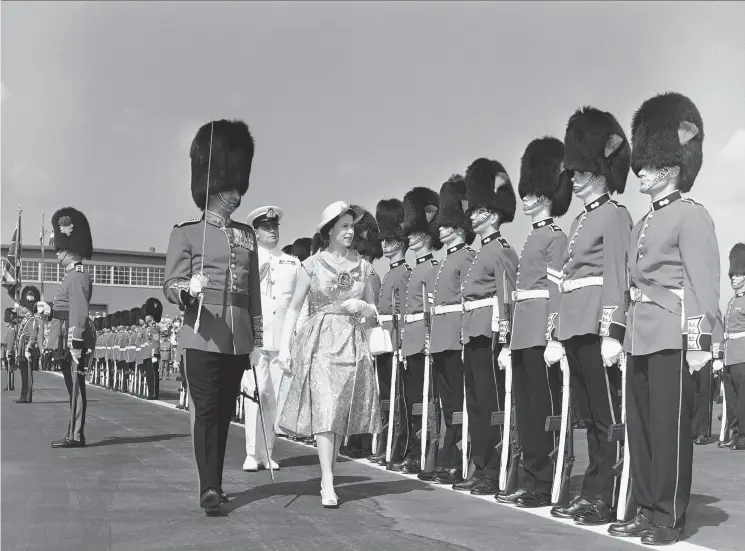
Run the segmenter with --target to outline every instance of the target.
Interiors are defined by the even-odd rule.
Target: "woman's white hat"
[[[343,201],[338,201],[331,204],[324,209],[321,216],[321,220],[317,227],[317,231],[319,231],[327,224],[339,216],[351,211],[354,217],[353,224],[358,222],[364,214],[364,211],[351,206]]]

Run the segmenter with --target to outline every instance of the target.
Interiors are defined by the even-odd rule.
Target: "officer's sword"
[[[260,398],[258,382],[255,366],[251,366],[251,371],[253,372],[254,382],[254,390],[253,397],[242,391],[241,394],[248,399],[256,403],[258,406],[262,430],[262,434],[264,442],[272,482],[274,482],[275,478],[271,455],[265,428],[264,413]]]
[[[209,200],[210,178],[212,148],[214,124],[214,120],[211,124],[210,145],[208,159],[207,180],[205,202],[205,206],[203,236],[200,264],[200,275],[203,275],[206,239],[207,220],[206,219],[208,202]],[[199,302],[197,315],[194,326],[194,333],[196,334],[199,329],[201,319],[201,315],[204,297],[204,293],[203,291],[199,293]]]

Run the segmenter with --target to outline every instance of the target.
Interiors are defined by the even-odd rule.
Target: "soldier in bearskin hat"
[[[517,273],[516,290],[513,294],[514,311],[511,342],[509,347],[503,347],[498,360],[501,369],[512,369],[512,392],[515,402],[517,426],[522,444],[524,477],[522,487],[515,493],[497,496],[498,501],[528,508],[550,505],[552,479],[552,462],[549,455],[554,449],[554,434],[545,431],[545,419],[560,409],[561,389],[557,369],[547,369],[543,357],[546,346],[545,324],[551,314],[556,315],[560,301],[559,286],[567,241],[566,235],[554,220],[567,212],[572,196],[572,181],[562,174],[564,158],[564,143],[556,138],[548,136],[529,142],[521,160],[521,172],[518,191],[523,203],[523,212],[532,218],[532,227],[523,246]]]
[[[471,445],[471,459],[475,468],[467,480],[454,483],[453,488],[477,495],[496,495],[498,491],[497,479],[501,457],[495,448],[502,438],[502,427],[492,423],[493,414],[511,406],[504,403],[505,394],[504,373],[498,369],[496,359],[503,346],[510,346],[510,308],[511,294],[515,287],[518,259],[516,252],[500,234],[502,224],[513,222],[516,206],[516,195],[505,168],[497,161],[479,157],[466,170],[466,213],[470,218],[472,230],[480,237],[481,247],[467,271],[463,282],[462,295],[464,311],[462,333],[466,401]]]
[[[426,330],[424,300],[430,301],[428,296],[423,296],[423,283],[429,296],[433,290],[438,263],[433,257],[433,252],[442,248],[436,218],[439,207],[439,196],[437,192],[425,187],[415,187],[404,196],[404,208],[403,237],[408,240],[408,247],[416,254],[416,265],[412,272],[408,283],[405,301],[404,329],[402,339],[402,355],[405,359],[406,365],[403,384],[406,406],[405,414],[408,424],[408,440],[402,463],[393,463],[389,468],[409,474],[418,474],[421,470],[421,443],[427,441],[427,434],[418,435],[423,424],[421,414],[413,416],[414,404],[422,404],[425,362],[425,350]]]
[[[556,504],[550,514],[562,518],[572,518],[576,524],[598,525],[610,522],[615,496],[616,478],[612,467],[620,458],[620,443],[608,441],[608,428],[620,418],[620,402],[618,398],[621,372],[611,366],[619,365],[625,329],[625,293],[627,289],[625,266],[626,249],[632,225],[631,216],[625,207],[611,199],[611,195],[624,193],[629,166],[630,148],[621,126],[611,114],[591,107],[585,107],[576,111],[568,121],[564,142],[564,178],[571,179],[574,193],[584,204],[583,210],[572,222],[568,245],[563,258],[563,278],[559,286],[561,301],[556,315],[549,314],[544,358],[547,365],[557,365],[565,354],[571,374],[572,402],[588,425],[589,461],[579,496],[569,504]]]
[[[17,334],[17,316],[13,308],[6,308],[4,314],[4,319],[6,331],[2,340],[2,353],[3,367],[8,371],[8,383],[3,389],[4,391],[9,390],[14,390],[15,354],[15,345]]]
[[[251,368],[250,353],[263,346],[262,298],[260,288],[259,256],[255,231],[251,226],[231,219],[248,189],[254,151],[254,141],[247,125],[241,121],[218,120],[205,124],[197,132],[191,146],[191,192],[196,206],[202,212],[200,216],[176,225],[172,230],[167,251],[164,293],[169,301],[184,308],[184,328],[179,336],[185,355],[185,371],[188,379],[191,405],[194,409],[192,428],[199,479],[200,506],[209,514],[218,513],[220,504],[228,501],[222,489],[223,467],[229,427],[244,370]]]
[[[467,272],[477,252],[469,246],[475,239],[470,220],[465,214],[466,188],[465,179],[460,175],[453,175],[440,188],[440,206],[436,219],[440,240],[446,249],[445,256],[438,266],[432,293],[432,324],[431,349],[435,386],[441,402],[445,429],[443,444],[438,451],[432,470],[420,473],[419,478],[451,485],[462,480],[461,454],[458,450],[458,443],[462,441],[461,421],[454,423],[454,417],[462,419],[463,413],[464,376],[461,339],[462,317],[462,286]]]
[[[21,376],[21,391],[20,396],[16,403],[31,403],[33,387],[33,362],[34,356],[38,351],[39,318],[35,315],[36,307],[41,297],[39,289],[34,286],[26,286],[21,293],[17,311],[19,317],[17,338],[15,344],[15,354]]]
[[[141,310],[143,315],[144,321],[140,346],[141,348],[141,356],[144,369],[147,390],[146,399],[151,400],[159,399],[159,391],[160,373],[159,375],[161,333],[158,325],[162,318],[163,306],[160,300],[154,297],[149,297],[143,305]]]
[[[628,272],[630,276],[630,303],[624,346],[627,356],[627,427],[634,495],[639,506],[638,515],[628,522],[611,525],[609,533],[622,537],[641,536],[643,544],[662,545],[678,541],[684,537],[685,515],[690,496],[693,452],[691,417],[693,390],[691,375],[712,359],[712,333],[717,325],[720,269],[719,249],[712,218],[702,205],[680,195],[691,190],[702,163],[703,122],[696,106],[686,96],[671,92],[656,96],[644,102],[633,116],[631,167],[640,179],[640,191],[650,196],[651,207],[647,215],[634,226],[628,246]]]
[[[378,302],[379,320],[384,328],[391,334],[394,347],[400,347],[404,323],[403,319],[407,287],[412,269],[406,262],[405,255],[408,248],[408,241],[403,235],[404,213],[404,205],[401,200],[393,198],[378,201],[375,217],[379,233],[382,254],[389,262],[389,269],[382,279]],[[388,423],[390,407],[394,407],[398,418],[406,414],[405,408],[401,408],[402,368],[399,364],[397,371],[396,395],[391,397],[391,381],[394,357],[394,352],[377,355],[376,362],[384,425]],[[392,436],[391,465],[399,465],[404,458],[409,422],[398,423]],[[387,432],[384,431],[382,441],[369,460],[374,463],[385,465],[387,454]],[[394,315],[400,333],[394,336]],[[401,357],[397,349],[395,353],[396,361],[400,361]],[[392,311],[395,294],[396,312]]]
[[[720,447],[728,447],[735,450],[745,450],[745,435],[740,430],[740,423],[745,421],[745,314],[745,247],[744,243],[737,243],[731,250],[729,256],[729,276],[731,285],[735,293],[728,304],[724,321],[724,345],[714,361],[714,369],[721,372],[725,395],[726,409],[726,417],[730,438],[722,442]]]
[[[52,320],[48,343],[56,349],[57,360],[61,368],[70,399],[71,416],[67,436],[50,444],[54,448],[67,448],[84,447],[86,443],[84,432],[87,404],[84,369],[94,344],[94,335],[88,313],[93,288],[91,275],[85,268],[83,261],[91,258],[93,250],[91,233],[88,221],[83,213],[71,207],[66,207],[55,212],[51,220],[54,232],[54,243],[58,260],[65,273],[52,305],[39,301],[39,311]]]

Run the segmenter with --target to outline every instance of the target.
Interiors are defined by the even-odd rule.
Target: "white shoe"
[[[267,460],[263,460],[262,463],[263,468],[269,470],[271,464],[271,469],[275,471],[279,470],[280,468],[278,464],[274,461],[274,460],[271,459]]]
[[[243,466],[243,470],[250,472],[255,472],[259,470],[259,465],[256,459],[252,456],[247,456],[244,462]]]
[[[323,485],[321,485],[321,490],[322,506],[325,508],[334,508],[334,509],[339,507],[338,502],[338,497],[333,489],[329,492],[324,491]]]

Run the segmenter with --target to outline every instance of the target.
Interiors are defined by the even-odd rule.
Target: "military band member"
[[[280,466],[272,459],[277,413],[277,401],[283,372],[278,360],[279,345],[286,312],[293,294],[301,262],[294,256],[277,250],[280,223],[283,216],[283,210],[275,206],[264,206],[256,209],[249,214],[246,221],[254,230],[258,245],[258,258],[260,278],[261,310],[263,317],[263,345],[255,350],[253,360],[264,417],[264,426],[262,430],[257,403],[245,400],[245,434],[246,458],[243,465],[244,471],[256,471],[260,468],[269,468],[269,463],[275,471]],[[250,396],[254,396],[254,375],[248,371],[243,374],[242,388]],[[269,450],[265,450],[264,431]]]
[[[438,263],[433,257],[433,253],[442,247],[439,237],[436,218],[439,207],[439,196],[437,192],[425,187],[415,187],[404,196],[404,208],[403,237],[408,240],[409,248],[416,256],[416,264],[411,273],[404,302],[405,306],[404,326],[402,334],[402,354],[404,358],[403,389],[405,400],[405,416],[407,424],[407,441],[403,462],[391,464],[391,470],[412,474],[421,473],[421,442],[428,440],[427,435],[419,435],[422,428],[422,414],[413,415],[414,404],[422,404],[424,378],[426,326],[424,318],[424,309],[425,299],[431,305],[431,295],[434,285]],[[422,296],[424,283],[429,296]]]
[[[439,238],[447,252],[438,267],[433,287],[432,327],[431,350],[433,358],[433,374],[442,408],[445,431],[443,442],[438,451],[433,473],[420,473],[419,478],[432,479],[439,483],[451,485],[462,480],[462,461],[458,446],[462,439],[462,425],[453,423],[454,414],[459,413],[462,417],[464,386],[464,373],[461,338],[462,322],[462,287],[467,273],[476,255],[476,251],[469,246],[475,239],[470,220],[463,211],[466,198],[466,184],[462,175],[455,175],[442,185],[440,192],[440,206],[436,220],[439,231]]]
[[[521,489],[510,495],[499,495],[497,501],[513,503],[521,507],[538,507],[550,505],[553,463],[549,455],[555,447],[555,435],[545,431],[546,417],[559,414],[561,387],[556,367],[546,365],[543,357],[546,345],[546,334],[544,324],[551,314],[556,314],[561,300],[559,288],[567,241],[566,235],[554,221],[554,217],[561,217],[567,212],[572,198],[571,179],[561,176],[564,157],[564,144],[553,136],[535,139],[527,146],[521,161],[521,173],[518,191],[523,203],[523,212],[532,218],[532,227],[523,246],[518,267],[510,346],[502,348],[499,358],[500,367],[512,366],[512,393],[515,400],[516,420],[522,446],[524,479]]]
[[[723,357],[714,360],[714,368],[722,373],[722,380],[724,388],[726,407],[726,417],[730,437],[719,447],[727,447],[737,450],[745,450],[745,434],[740,434],[740,420],[745,423],[745,244],[738,243],[731,249],[729,257],[730,265],[728,274],[730,278],[730,283],[735,293],[728,303],[724,321],[725,325],[724,332]]]
[[[571,177],[574,193],[584,204],[584,208],[572,223],[564,259],[561,301],[558,314],[548,320],[547,335],[549,339],[544,357],[547,365],[554,365],[565,353],[571,374],[572,402],[587,425],[589,463],[584,476],[580,494],[568,506],[556,505],[550,514],[562,518],[573,518],[576,524],[598,525],[610,522],[617,480],[612,467],[620,458],[620,443],[607,441],[610,424],[620,422],[620,401],[618,395],[621,371],[611,367],[619,361],[625,332],[626,252],[632,221],[627,209],[609,197],[614,193],[623,194],[629,169],[630,147],[621,127],[611,114],[586,106],[576,111],[569,119],[565,136],[564,178]]]
[[[142,350],[142,355],[147,385],[147,400],[155,400],[159,398],[159,387],[160,377],[158,371],[159,364],[161,359],[161,334],[158,325],[162,318],[163,306],[160,300],[154,297],[150,297],[146,301],[142,308],[145,324],[143,334],[143,340],[141,344]]]
[[[627,374],[627,427],[634,495],[639,506],[638,514],[632,521],[611,525],[609,532],[620,537],[641,536],[643,544],[662,545],[674,543],[684,537],[685,515],[690,496],[693,452],[691,421],[693,390],[691,375],[712,359],[712,333],[717,322],[720,267],[719,250],[713,221],[704,206],[680,195],[691,190],[702,163],[703,122],[696,106],[685,96],[671,92],[656,96],[644,102],[634,115],[632,123],[632,168],[641,181],[639,191],[651,197],[650,211],[634,226],[629,244],[630,304],[624,349],[628,355]]]
[[[241,121],[220,120],[206,124],[199,129],[191,145],[192,196],[196,205],[202,212],[201,216],[177,225],[172,230],[167,253],[164,292],[169,301],[184,308],[184,328],[180,335],[191,407],[192,434],[199,481],[200,506],[209,514],[216,514],[227,496],[222,489],[223,468],[229,427],[244,370],[250,369],[250,352],[263,347],[263,330],[259,262],[255,232],[251,227],[230,218],[248,189],[255,143],[246,124]],[[198,331],[195,325],[199,316]]]
[[[395,348],[401,341],[406,292],[411,270],[405,259],[408,243],[403,234],[404,206],[400,199],[386,199],[378,202],[375,215],[380,236],[382,253],[389,262],[389,269],[382,279],[377,307],[381,324],[392,336],[392,343]],[[377,355],[376,364],[381,401],[389,407],[397,407],[390,401],[393,353]],[[394,431],[393,452],[391,458],[391,464],[401,464],[407,441],[406,430],[398,430]],[[386,465],[387,428],[379,440],[379,447],[369,458],[370,462]],[[402,364],[400,363],[396,385],[400,395],[402,381]],[[383,415],[383,426],[388,425],[388,408],[380,408]],[[397,316],[397,324],[399,328],[399,336],[394,335],[394,315]],[[396,313],[393,312],[393,296],[394,292],[396,296]]]
[[[48,318],[52,320],[50,326],[49,343],[55,346],[58,364],[61,368],[70,399],[71,417],[66,437],[51,443],[52,448],[71,448],[84,447],[86,443],[84,433],[87,404],[84,368],[94,345],[94,335],[88,313],[93,288],[91,275],[85,268],[83,261],[91,258],[93,249],[89,222],[83,213],[70,207],[58,210],[52,217],[55,248],[58,260],[65,273],[52,305],[39,301],[40,311]]]
[[[499,162],[480,157],[469,166],[466,173],[466,203],[473,230],[480,238],[482,245],[465,275],[462,292],[464,313],[462,331],[466,401],[471,445],[471,460],[475,468],[467,480],[453,484],[453,489],[469,491],[475,495],[496,495],[498,491],[497,479],[501,456],[495,448],[502,439],[502,427],[492,423],[493,414],[511,406],[505,404],[504,372],[497,368],[497,357],[502,347],[510,344],[511,293],[515,288],[518,258],[516,253],[499,231],[502,225],[513,221],[516,208],[516,197],[507,172]]]
[[[15,345],[17,334],[17,317],[13,308],[6,308],[4,314],[4,319],[6,331],[2,341],[2,353],[4,365],[8,373],[8,384],[2,389],[5,391],[14,389],[15,355]]]
[[[22,291],[17,309],[19,317],[17,337],[15,343],[15,354],[21,377],[21,391],[20,396],[16,403],[31,403],[33,390],[33,361],[34,355],[38,349],[38,334],[39,318],[35,315],[36,305],[40,299],[40,291],[34,286],[26,286]]]

